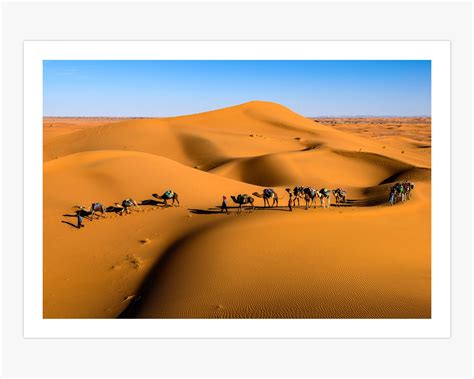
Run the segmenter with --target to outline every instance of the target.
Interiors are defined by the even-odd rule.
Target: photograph
[[[43,319],[431,319],[432,313],[431,60],[43,60],[43,228],[42,285]]]

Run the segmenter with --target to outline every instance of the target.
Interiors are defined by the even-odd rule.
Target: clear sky
[[[238,104],[253,100],[273,101],[284,105],[305,116],[431,116],[431,61],[426,61],[44,61],[44,116],[111,116],[160,117],[196,113]]]

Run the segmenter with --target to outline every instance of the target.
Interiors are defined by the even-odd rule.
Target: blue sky
[[[44,61],[44,103],[43,108],[45,116],[112,116],[161,117],[196,113],[238,104],[253,100],[273,101],[284,105],[305,116],[387,116],[431,116],[431,61],[341,61]]]

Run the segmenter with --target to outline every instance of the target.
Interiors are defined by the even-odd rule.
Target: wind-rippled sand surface
[[[263,102],[251,102],[237,106],[195,115],[157,119],[44,119],[44,318],[166,317],[231,318],[429,318],[431,313],[431,143],[429,118],[423,127],[417,122],[403,124],[403,133],[387,135],[387,128],[371,121],[370,135],[353,132],[346,122],[343,130],[305,118],[278,104]],[[284,189],[296,185],[347,189],[349,202],[344,206],[301,208],[288,212],[286,196],[278,208],[262,209],[263,200],[256,197],[256,211],[230,209],[229,216],[218,212],[222,195],[259,192],[269,185],[284,197]],[[152,193],[162,193],[169,188],[180,194],[181,208],[142,204],[142,211],[122,216],[109,212],[105,219],[84,222],[85,227],[79,230],[65,222],[75,223],[72,207],[99,201],[108,206],[130,196],[138,201],[153,200]],[[389,186],[404,178],[416,182],[411,201],[391,207],[386,205]],[[406,136],[414,132],[411,128],[416,128],[417,140]]]

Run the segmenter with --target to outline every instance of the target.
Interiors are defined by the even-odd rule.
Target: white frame
[[[449,186],[445,185],[450,181],[450,133],[450,42],[446,41],[126,41],[24,41],[24,129],[24,170],[24,338],[450,338],[450,236],[449,231],[450,219]],[[432,319],[180,319],[43,319],[42,214],[42,176],[43,60],[70,60],[74,59],[105,60],[127,59],[134,60],[231,60],[254,59],[293,60],[431,60],[432,65]]]

